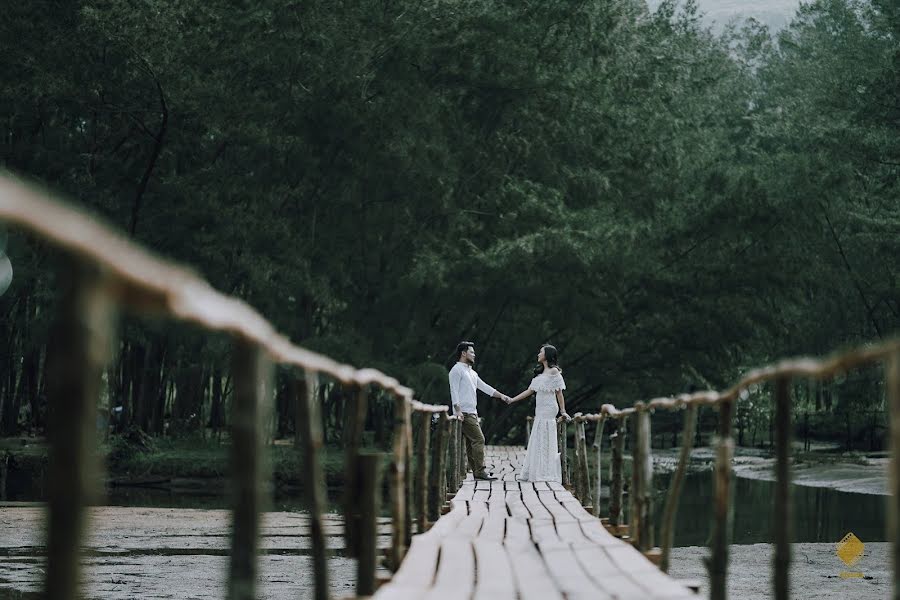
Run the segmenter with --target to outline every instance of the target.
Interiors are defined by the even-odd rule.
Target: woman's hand
[[[564,411],[562,411],[560,415],[560,417],[565,419],[568,422],[572,420],[572,417],[569,415]]]

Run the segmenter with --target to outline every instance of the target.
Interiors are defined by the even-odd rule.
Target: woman
[[[561,482],[561,467],[557,439],[556,418],[558,413],[566,419],[571,419],[565,410],[565,403],[563,392],[565,385],[558,364],[558,352],[554,346],[545,343],[541,348],[536,360],[540,363],[534,370],[535,376],[527,389],[511,399],[509,403],[518,402],[536,393],[535,415],[527,448],[527,452],[520,479],[524,481],[550,481]]]

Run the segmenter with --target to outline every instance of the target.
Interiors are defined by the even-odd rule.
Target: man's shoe
[[[474,479],[479,480],[485,480],[490,481],[497,480],[497,477],[495,477],[485,472],[481,472],[473,475]]]

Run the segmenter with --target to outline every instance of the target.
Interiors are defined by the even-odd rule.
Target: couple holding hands
[[[475,357],[474,343],[470,342],[460,342],[456,350],[457,362],[449,372],[450,391],[454,416],[462,421],[462,429],[469,466],[475,479],[488,480],[496,479],[486,471],[484,461],[485,438],[481,430],[477,413],[476,394],[478,389],[509,404],[523,400],[535,393],[536,397],[535,415],[527,448],[526,458],[518,478],[522,481],[552,481],[561,482],[561,470],[557,440],[556,419],[558,414],[569,420],[562,391],[566,388],[558,363],[558,352],[554,346],[544,343],[537,356],[538,365],[534,369],[534,376],[528,388],[516,396],[511,398],[482,381],[473,368]]]

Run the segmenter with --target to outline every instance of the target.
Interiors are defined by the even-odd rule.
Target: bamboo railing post
[[[233,472],[234,505],[233,509],[228,599],[233,600],[253,600],[256,596],[259,515],[262,507],[261,485],[263,465],[262,456],[262,428],[265,393],[271,374],[271,364],[260,347],[241,337],[236,337],[233,345],[232,364],[233,392],[231,434],[231,464]]]
[[[890,495],[887,499],[888,503],[887,516],[887,537],[891,544],[892,578],[893,582],[892,593],[893,600],[900,600],[900,351],[896,351],[888,358],[886,366],[886,392],[889,404],[890,466],[889,474]]]
[[[617,430],[611,437],[610,487],[609,524],[617,529],[624,524],[623,513],[623,466],[625,439],[627,432],[627,417],[617,418]]]
[[[381,482],[381,465],[382,455],[378,453],[360,453],[355,461],[359,493],[358,501],[360,518],[358,522],[356,531],[358,536],[357,593],[359,597],[370,596],[375,593],[376,567],[377,563],[377,520],[380,510]]]
[[[330,596],[328,584],[326,541],[322,516],[326,509],[325,489],[326,485],[324,472],[321,461],[323,442],[322,424],[317,394],[318,374],[311,370],[306,370],[301,393],[298,398],[297,422],[302,434],[303,451],[304,485],[310,523],[315,583],[315,600],[325,600]]]
[[[595,501],[593,505],[593,514],[596,518],[600,518],[601,510],[602,486],[602,439],[606,418],[605,414],[601,414],[596,427],[594,444],[593,445],[596,450],[596,474]]]
[[[791,549],[790,544],[792,537],[790,479],[789,463],[791,452],[791,435],[790,379],[786,375],[775,379],[775,428],[776,458],[775,473],[776,477],[774,502],[773,535],[775,543],[774,554],[774,584],[775,600],[787,600],[789,596],[789,571],[791,559]]]
[[[524,447],[527,449],[530,438],[532,426],[533,418],[532,416],[526,416],[526,435]]]
[[[557,422],[558,444],[560,455],[562,485],[565,487],[571,487],[571,483],[568,470],[567,447],[567,422],[563,417]]]
[[[576,494],[583,506],[589,506],[591,501],[590,485],[588,472],[587,449],[585,434],[585,423],[582,413],[577,413],[574,417],[574,430],[575,462],[575,486]]]
[[[732,459],[734,451],[734,443],[732,437],[733,415],[733,400],[725,400],[718,405],[719,412],[714,479],[714,500],[713,525],[711,537],[711,555],[707,562],[710,579],[710,599],[715,600],[725,600],[727,596],[727,574],[728,566],[732,508]]]
[[[461,423],[457,418],[450,421],[448,458],[447,469],[447,496],[455,494],[459,486],[457,481],[459,454],[458,450],[459,442],[459,431]]]
[[[690,404],[684,414],[684,420],[682,434],[682,444],[679,456],[679,460],[669,488],[661,526],[661,558],[660,569],[664,572],[668,572],[670,552],[674,539],[674,523],[678,508],[679,501],[685,475],[689,461],[694,439],[694,429],[697,418],[697,404]]]
[[[574,446],[574,455],[575,461],[573,477],[574,481],[573,484],[575,497],[584,505],[584,495],[582,475],[582,454],[579,436],[579,426],[582,413],[577,413],[573,416],[574,426],[574,434],[573,438]]]
[[[446,412],[441,412],[437,423],[436,436],[433,447],[433,458],[431,466],[431,475],[430,479],[431,489],[429,496],[429,520],[434,523],[439,519],[442,507],[447,495],[446,486],[446,458],[448,445],[449,419]]]
[[[48,370],[48,395],[50,448],[47,551],[45,597],[51,600],[68,600],[79,596],[80,549],[87,523],[85,508],[92,498],[96,475],[94,459],[96,404],[99,397],[103,370],[111,355],[115,311],[106,288],[107,282],[101,272],[73,259],[63,276],[66,280],[54,333]]]
[[[394,396],[394,407],[393,452],[391,467],[391,487],[392,539],[390,559],[392,570],[396,571],[399,567],[405,554],[406,524],[407,505],[406,486],[407,471],[406,458],[406,451],[407,431],[405,427],[405,419],[407,404],[405,398],[398,396]]]
[[[461,421],[458,433],[459,437],[458,446],[459,458],[457,464],[458,468],[457,481],[457,489],[461,486],[466,477],[467,469],[466,439],[463,433],[463,427]]]
[[[404,479],[405,491],[404,539],[406,548],[408,548],[412,538],[413,516],[413,510],[415,506],[414,493],[414,474],[412,470],[412,454],[413,446],[411,404],[408,398],[402,397],[398,397],[398,401],[402,401],[404,410],[403,417],[403,429],[405,437],[405,475]]]
[[[652,457],[650,451],[650,414],[643,402],[639,402],[634,405],[637,410],[635,417],[635,437],[632,449],[632,489],[630,495],[631,516],[630,533],[633,541],[638,549],[643,552],[649,551],[653,543],[652,522]]]
[[[422,411],[417,413],[418,428],[418,434],[416,452],[416,495],[417,531],[421,534],[427,530],[429,506],[428,501],[429,497],[428,480],[430,449],[430,427],[432,413]]]
[[[593,503],[591,483],[590,479],[589,460],[586,439],[586,421],[582,418],[580,422],[576,423],[576,434],[578,438],[578,443],[581,448],[581,463],[580,467],[582,472],[580,477],[582,482],[582,489],[583,493],[582,500],[582,504],[586,507],[592,507]]]
[[[368,407],[368,391],[367,386],[361,386],[351,390],[347,420],[350,424],[350,430],[345,433],[345,483],[343,500],[345,543],[349,556],[357,556],[358,540],[356,532],[360,516],[360,508],[358,502],[361,482],[358,478],[359,471],[356,465],[356,461],[362,442],[362,438]],[[297,426],[298,434],[301,428]]]

